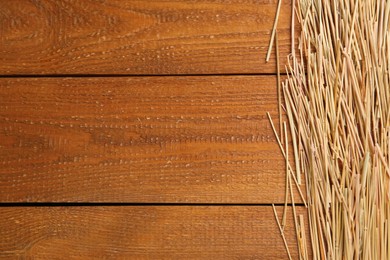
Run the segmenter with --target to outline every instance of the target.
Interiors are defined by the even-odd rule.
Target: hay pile
[[[288,136],[282,133],[276,134],[280,146],[287,162],[287,187],[298,182],[301,175],[306,185],[306,199],[309,223],[305,224],[310,232],[310,243],[305,239],[303,218],[294,213],[300,259],[308,259],[308,251],[312,251],[313,259],[390,259],[390,167],[390,33],[389,29],[390,1],[382,0],[296,0],[293,12],[301,27],[297,49],[293,48],[287,68],[288,79],[280,85],[284,100],[281,105],[288,118],[288,130],[292,138],[293,160],[288,159],[287,146],[283,144],[281,136]],[[283,222],[280,226],[283,237]]]

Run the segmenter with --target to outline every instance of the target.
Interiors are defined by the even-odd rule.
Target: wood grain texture
[[[277,227],[271,207],[225,207],[221,206],[205,207],[141,207],[26,207],[0,208],[0,228],[2,235],[0,242],[0,258],[9,259],[83,259],[287,259],[287,254]],[[285,231],[293,259],[298,259],[292,215],[289,208]],[[282,216],[282,206],[278,210]],[[300,208],[301,214],[304,208]]]
[[[284,202],[285,163],[276,142],[266,115],[267,110],[276,118],[277,112],[275,77],[268,76],[210,77],[55,78],[1,78],[0,84],[0,202],[73,201],[140,202],[277,203]]]
[[[278,0],[187,0],[183,1],[125,0],[96,1],[90,0],[73,1],[59,0],[33,1],[23,0],[0,0],[0,74],[172,74],[268,73],[276,73],[275,56],[266,64],[265,59]],[[290,32],[291,2],[286,0],[282,6],[278,25],[280,53],[284,60],[290,50]]]

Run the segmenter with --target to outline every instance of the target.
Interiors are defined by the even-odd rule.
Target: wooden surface
[[[265,59],[275,15],[277,0],[231,0],[158,1],[148,0],[140,1],[124,0],[96,1],[92,0],[70,1],[47,0],[43,1],[13,0],[0,0],[0,74],[140,74],[209,74],[232,73],[275,73],[275,59],[273,55],[267,65]],[[284,0],[282,7],[278,26],[281,57],[285,57],[290,51],[290,30],[291,4],[289,0]]]
[[[276,79],[269,76],[254,76],[214,77],[61,78],[0,78],[0,163],[0,200],[10,202],[58,201],[111,202],[159,202],[284,203],[284,174],[285,164],[266,115],[267,110],[277,118],[275,89]]]
[[[269,111],[277,123],[277,96],[275,54],[267,64],[265,60],[278,0],[163,0],[159,1],[119,0],[0,0],[0,259],[287,259],[287,255],[273,215],[271,203],[284,203],[285,177],[284,162],[265,114]],[[291,1],[283,0],[278,29],[282,73],[290,48],[290,33]],[[298,258],[290,207],[286,232],[294,260]],[[307,214],[300,205],[298,213]],[[301,203],[296,192],[294,201]],[[278,207],[280,218],[283,209]]]
[[[181,207],[173,206],[165,207],[141,207],[78,207],[0,208],[1,219],[0,224],[1,235],[0,244],[0,258],[9,259],[66,259],[97,259],[277,259],[287,259],[287,254],[281,237],[278,232],[272,209],[268,207],[226,207],[222,206],[204,207]],[[297,259],[297,249],[294,245],[294,227],[290,207],[285,231],[293,259]],[[282,207],[278,207],[278,213],[282,216]]]

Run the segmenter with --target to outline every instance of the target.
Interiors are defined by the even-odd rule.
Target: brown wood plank
[[[279,150],[266,115],[267,110],[277,119],[276,79],[272,76],[216,76],[210,77],[54,78],[1,78],[0,84],[0,202],[47,201],[163,202],[284,203],[285,172],[284,160]]]
[[[223,206],[203,207],[175,207],[138,206],[140,207],[24,207],[0,208],[1,221],[0,258],[62,259],[65,255],[69,259],[104,259],[108,258],[123,259],[288,259],[286,251],[273,214],[272,207],[267,206],[259,207],[227,207]],[[289,207],[285,232],[293,259],[298,259],[292,214]],[[279,216],[282,216],[282,207],[278,207]],[[300,208],[301,214],[304,208]]]
[[[275,73],[275,55],[267,65],[265,59],[278,0],[236,0],[228,1],[220,0],[152,1],[119,0],[101,1],[86,0],[78,1],[52,0],[43,1],[13,0],[0,0],[0,74],[187,74],[266,73]],[[280,53],[283,60],[290,51],[290,33],[291,1],[285,0],[282,6],[278,25]]]

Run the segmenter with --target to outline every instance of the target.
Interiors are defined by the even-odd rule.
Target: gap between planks
[[[8,75],[4,74],[0,75],[0,78],[106,78],[112,78],[129,77],[127,78],[136,77],[220,77],[243,76],[277,76],[277,73],[228,73],[218,74],[211,73],[207,74],[35,74],[31,75],[27,74],[22,74]],[[287,72],[280,72],[280,76],[287,76]]]

